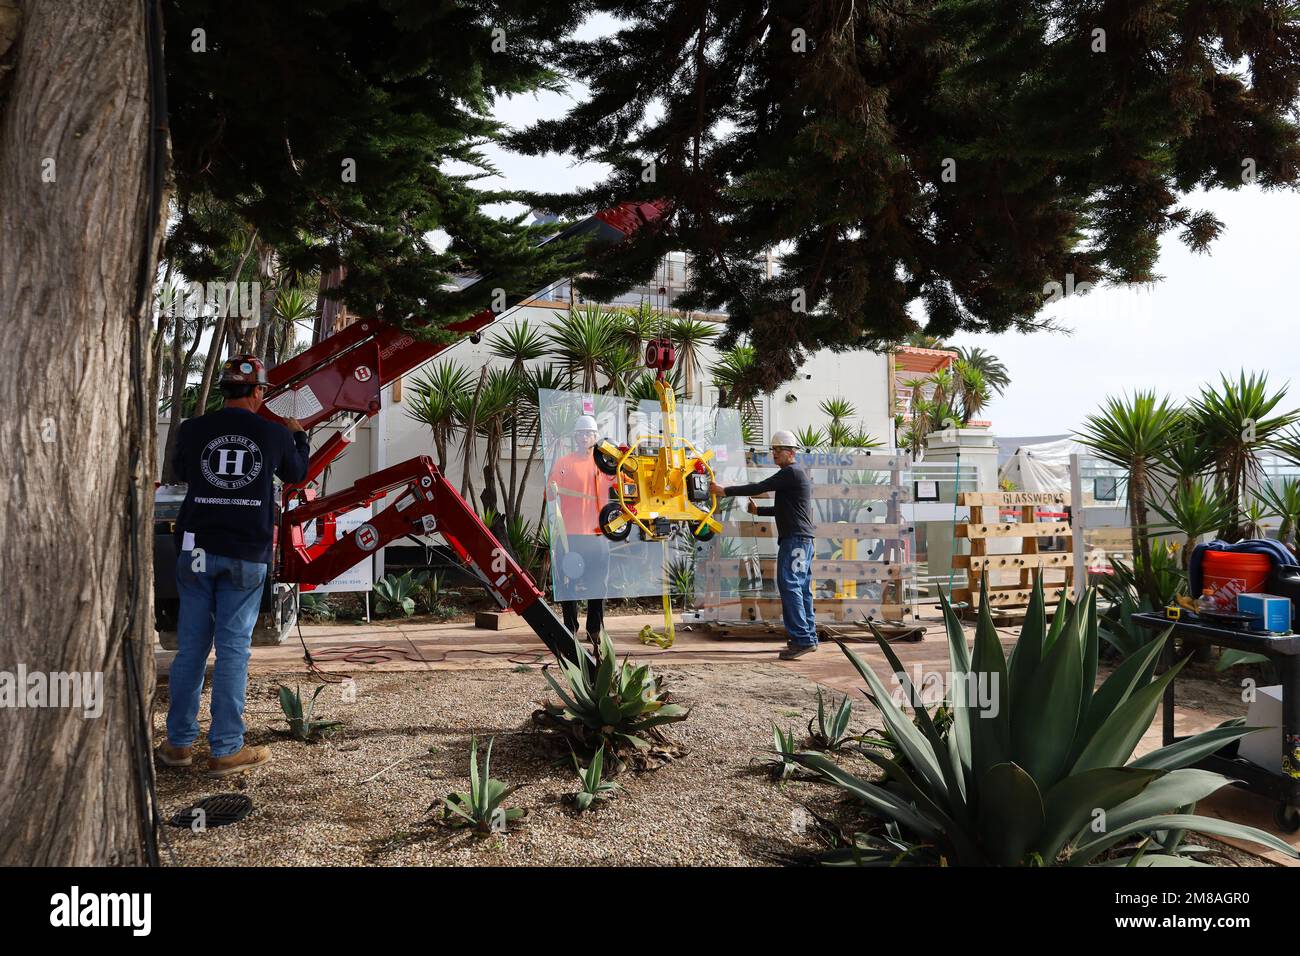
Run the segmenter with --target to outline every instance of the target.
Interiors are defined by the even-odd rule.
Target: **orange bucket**
[[[1261,593],[1265,591],[1267,579],[1273,565],[1268,555],[1207,550],[1202,557],[1203,588],[1211,589],[1214,600],[1221,610],[1236,610],[1236,596],[1241,593]]]

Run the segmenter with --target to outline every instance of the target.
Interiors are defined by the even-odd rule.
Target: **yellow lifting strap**
[[[666,649],[673,645],[675,636],[670,591],[670,584],[665,574],[664,582],[663,603],[665,622],[665,628],[663,633],[656,632],[650,625],[646,625],[639,633],[639,639],[643,644],[654,645]]]

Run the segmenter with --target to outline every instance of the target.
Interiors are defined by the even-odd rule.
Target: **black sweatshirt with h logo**
[[[175,474],[189,485],[187,495],[180,510],[175,530],[178,551],[198,547],[212,554],[269,564],[272,558],[276,496],[272,475],[292,484],[306,475],[310,450],[306,432],[293,433],[281,425],[241,408],[224,408],[181,423],[173,459]]]

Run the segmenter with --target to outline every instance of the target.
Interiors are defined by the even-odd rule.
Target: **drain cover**
[[[252,801],[248,796],[232,793],[224,793],[206,797],[196,803],[177,812],[169,821],[174,827],[198,830],[235,823],[246,817],[252,808]]]

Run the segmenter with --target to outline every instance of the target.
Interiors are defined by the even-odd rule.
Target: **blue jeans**
[[[209,553],[203,555],[204,569],[195,572],[193,552],[180,550],[177,555],[176,576],[179,595],[178,650],[170,668],[167,737],[172,746],[191,746],[200,734],[197,719],[207,658],[215,643],[216,659],[213,671],[209,739],[212,756],[219,757],[238,753],[243,747],[245,700],[252,631],[258,616],[268,565]]]
[[[782,604],[783,621],[790,643],[815,646],[817,642],[814,614],[813,596],[810,587],[810,567],[814,556],[813,539],[808,537],[788,537],[779,541],[777,561],[777,585]]]

